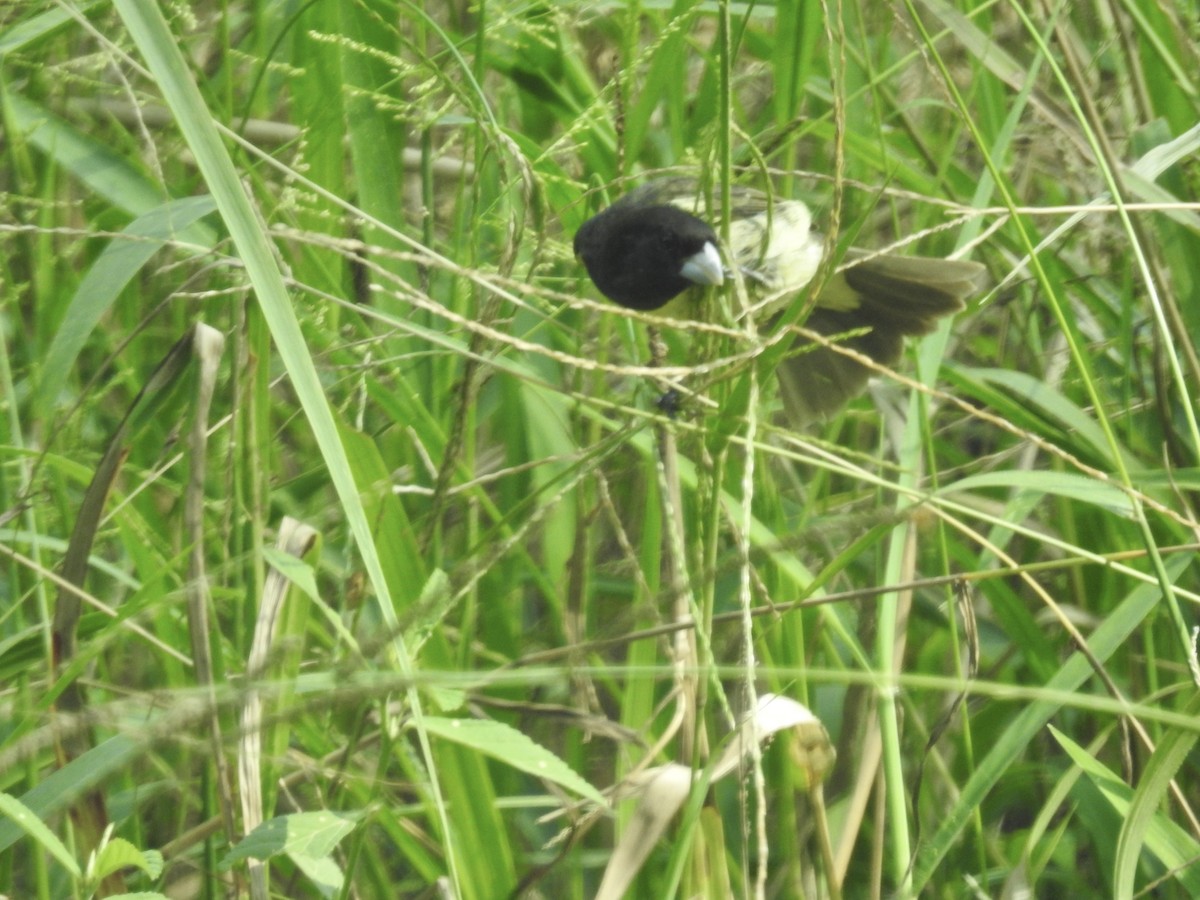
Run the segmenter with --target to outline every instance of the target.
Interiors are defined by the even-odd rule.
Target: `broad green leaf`
[[[607,804],[602,795],[569,767],[557,756],[534,742],[522,733],[501,722],[470,719],[452,719],[437,717],[427,717],[427,728],[431,734],[473,749],[518,769],[553,782],[601,804]]]
[[[1019,471],[1005,470],[1000,472],[987,472],[969,476],[943,486],[937,494],[950,494],[989,488],[1000,488],[1039,495],[1050,494],[1098,506],[1127,517],[1133,514],[1132,505],[1127,495],[1113,484],[1105,483],[1076,473],[1039,470],[1027,470]]]
[[[1142,813],[1145,817],[1138,827],[1144,838],[1144,847],[1152,852],[1180,881],[1192,897],[1200,896],[1200,870],[1193,864],[1200,855],[1200,843],[1175,822],[1159,812],[1143,807]],[[1128,821],[1135,796],[1134,790],[1080,745],[1051,725],[1050,731],[1078,766],[1082,769],[1112,806],[1120,819]],[[1118,896],[1132,897],[1132,879],[1137,847],[1128,845],[1124,851],[1131,856],[1122,865],[1128,879],[1125,893],[1118,892]],[[1184,751],[1195,742],[1197,734],[1192,732]],[[1177,762],[1182,763],[1182,755]]]
[[[162,856],[157,853],[145,854],[130,842],[122,838],[113,838],[106,842],[98,855],[93,869],[90,874],[98,882],[123,869],[136,868],[152,878],[157,878],[162,868]]]
[[[1062,703],[1051,701],[1036,701],[1025,705],[979,760],[954,803],[942,814],[938,828],[920,848],[913,870],[913,883],[918,891],[926,884],[981,802],[1009,770],[1013,759],[1019,758],[1054,714],[1060,709]],[[1088,642],[1093,657],[1103,664],[1158,607],[1163,595],[1156,584],[1143,583],[1134,588],[1127,597],[1100,625],[1091,635]],[[1077,651],[1063,665],[1045,687],[1054,691],[1070,692],[1078,689],[1093,673],[1091,664]],[[1171,578],[1177,578],[1192,563],[1189,557],[1174,557],[1165,563]]]
[[[111,148],[78,130],[74,126],[21,95],[13,94],[8,98],[16,126],[22,128],[28,141],[55,160],[57,164],[87,185],[89,189],[132,216],[141,216],[161,208],[170,198]],[[182,231],[181,237],[190,242],[207,246],[215,241],[215,233],[210,229],[198,226]]]
[[[168,202],[146,212],[133,222],[107,246],[81,280],[71,300],[62,323],[46,353],[41,369],[42,378],[38,391],[38,406],[44,410],[52,409],[64,384],[89,336],[126,287],[158,251],[169,241],[183,239],[184,232],[199,219],[213,212],[216,208],[211,196],[198,196]]]
[[[1161,805],[1174,779],[1194,747],[1198,737],[1196,729],[1172,728],[1159,738],[1153,754],[1143,770],[1118,841],[1118,850],[1115,864],[1114,883],[1116,895],[1122,898],[1133,896],[1134,878],[1142,846],[1149,842],[1147,834],[1153,821],[1161,823]],[[1200,715],[1200,692],[1192,695],[1185,710],[1193,716]],[[1200,850],[1194,847],[1190,853],[1193,859],[1200,855]],[[1193,888],[1193,895],[1197,894],[1197,889]]]
[[[1077,441],[1082,441],[1089,445],[1089,451],[1106,460],[1110,460],[1111,455],[1107,438],[1098,422],[1062,393],[1035,377],[1025,373],[1007,369],[970,369],[967,373],[972,377],[994,386],[1001,387],[1024,406],[1040,413],[1059,425]],[[1127,468],[1133,473],[1141,468],[1140,463],[1124,448],[1120,448]]]
[[[30,837],[57,860],[77,880],[82,874],[77,862],[69,850],[32,810],[14,796],[6,793],[0,793],[0,812],[10,821],[0,826],[0,848],[8,846],[12,841],[4,841],[2,830],[17,829]]]
[[[42,779],[36,786],[21,797],[20,803],[43,819],[62,811],[87,791],[103,783],[117,772],[124,770],[147,749],[128,735],[120,734],[109,739]],[[0,821],[0,851],[5,851],[24,833],[13,821]]]
[[[238,861],[249,858],[264,860],[281,853],[302,855],[312,859],[318,859],[329,855],[341,840],[355,828],[362,814],[323,812],[305,812],[277,817],[263,822],[227,853],[220,863],[221,870],[226,871]]]

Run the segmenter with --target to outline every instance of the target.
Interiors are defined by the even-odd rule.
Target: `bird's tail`
[[[900,358],[905,337],[931,333],[940,318],[962,310],[965,299],[979,288],[985,268],[976,262],[919,257],[875,256],[852,250],[847,258],[852,264],[829,280],[804,326],[883,366],[893,366]],[[785,411],[792,427],[800,429],[831,414],[863,390],[873,371],[850,356],[799,337],[795,345],[798,352],[785,360],[778,370]]]

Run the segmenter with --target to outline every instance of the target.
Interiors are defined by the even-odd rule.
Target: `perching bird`
[[[696,180],[688,176],[651,180],[584,223],[574,238],[574,250],[600,292],[621,306],[644,311],[659,310],[690,288],[721,285],[731,274],[723,262],[716,229],[702,218],[708,209]],[[973,262],[934,258],[868,254],[852,249],[846,257],[852,265],[828,279],[804,325],[810,330],[831,337],[870,330],[836,342],[888,367],[900,359],[904,337],[930,333],[939,318],[962,310],[965,298],[977,290],[985,267]],[[809,283],[820,267],[824,238],[812,230],[810,210],[799,200],[774,199],[752,189],[733,187],[729,253],[755,298],[767,300],[767,308],[778,308]],[[830,415],[863,390],[872,371],[848,356],[819,345],[786,358],[777,370],[787,417],[798,429]]]

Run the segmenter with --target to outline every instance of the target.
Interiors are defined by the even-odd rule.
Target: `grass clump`
[[[637,834],[636,791],[659,775],[683,787],[628,872],[631,896],[1104,895],[1197,896],[1196,655],[1197,338],[1196,9],[1139,3],[1030,11],[1003,4],[363,4],[147,6],[121,3],[14,6],[0,20],[4,212],[0,214],[3,435],[0,607],[0,891],[19,897],[239,890],[257,896],[589,896],[619,891],[622,836]],[[770,334],[749,337],[723,312],[686,334],[602,303],[569,252],[575,229],[600,207],[653,174],[684,170],[805,199],[839,243],[985,262],[992,282],[966,315],[912,347],[903,366],[821,428],[798,435],[779,427]],[[766,695],[805,704],[765,748],[730,737]]]

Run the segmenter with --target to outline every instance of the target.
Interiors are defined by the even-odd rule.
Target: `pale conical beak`
[[[719,253],[715,245],[710,241],[705,243],[700,251],[686,259],[680,270],[680,275],[693,282],[701,285],[718,286],[724,283],[724,267]]]

